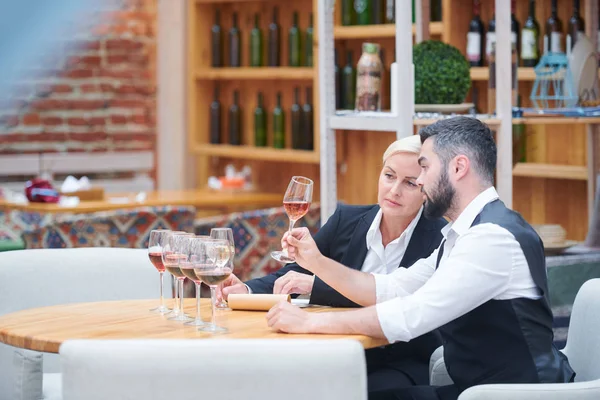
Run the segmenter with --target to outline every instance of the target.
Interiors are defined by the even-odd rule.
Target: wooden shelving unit
[[[513,176],[524,177],[558,179],[581,180],[587,180],[587,168],[583,166],[571,165],[544,164],[538,163],[517,163],[513,170]]]
[[[293,67],[254,67],[246,67],[242,68],[201,68],[196,71],[196,78],[199,80],[225,80],[229,79],[248,80],[306,80],[313,81],[315,73],[313,68],[305,67],[291,68]]]
[[[471,67],[471,79],[474,81],[489,81],[489,67]],[[520,67],[518,70],[518,79],[521,81],[535,81],[535,73],[533,68]]]
[[[313,151],[269,148],[265,147],[258,147],[246,145],[242,146],[204,144],[198,146],[193,150],[195,154],[230,158],[251,160],[274,161],[297,163],[319,164],[319,155]]]
[[[346,26],[336,26],[334,29],[334,35],[335,39],[345,40],[354,39],[395,38],[396,28],[395,24],[385,24],[383,25]],[[431,22],[429,26],[430,34],[433,36],[440,36],[443,32],[443,22]],[[416,32],[416,28],[413,24],[413,36]]]

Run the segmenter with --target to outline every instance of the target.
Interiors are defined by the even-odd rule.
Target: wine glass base
[[[227,302],[223,301],[222,301],[215,303],[215,307],[217,310],[226,311],[231,311],[231,310],[228,306]]]
[[[203,327],[207,325],[207,323],[203,321],[198,319],[194,319],[194,320],[187,322],[184,323],[184,325],[190,326]]]
[[[295,262],[295,259],[292,258],[282,251],[275,251],[271,252],[271,257],[276,260],[283,263],[288,263]]]
[[[185,322],[192,321],[193,319],[184,314],[179,314],[179,315],[169,318],[168,319],[168,320],[181,322]]]
[[[150,312],[155,313],[163,314],[168,314],[172,312],[172,310],[165,306],[160,306],[149,310]]]
[[[229,333],[228,329],[211,324],[209,324],[203,327],[199,328],[198,327],[198,331],[213,333]]]

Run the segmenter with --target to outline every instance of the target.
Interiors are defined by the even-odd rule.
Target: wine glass
[[[227,240],[230,245],[231,256],[230,258],[229,265],[233,272],[234,268],[235,246],[232,228],[213,228],[210,233],[210,237],[214,239],[218,239]],[[220,310],[230,310],[225,300],[221,299],[216,305],[216,308]]]
[[[217,286],[228,278],[233,271],[229,265],[229,261],[231,257],[231,248],[228,240],[214,239],[202,240],[206,247],[207,257],[208,264],[195,264],[194,269],[196,274],[206,285],[210,287],[212,311],[211,322],[198,330],[215,333],[224,333],[229,331],[225,328],[216,325],[216,290]]]
[[[290,220],[289,231],[290,233],[293,228],[295,223],[305,215],[308,211],[312,200],[313,182],[311,179],[299,176],[293,176],[284,195],[283,206]],[[288,255],[286,250],[281,251],[274,251],[271,253],[271,257],[278,261],[287,263],[296,261]]]
[[[164,247],[162,257],[164,265],[167,271],[175,277],[178,294],[175,301],[175,306],[172,313],[174,316],[168,319],[172,320],[186,322],[192,319],[184,313],[183,294],[183,282],[185,278],[180,268],[180,264],[187,261],[187,246],[189,246],[189,238],[195,235],[183,232],[173,232],[168,235],[167,241]]]
[[[150,261],[159,272],[160,280],[160,305],[157,307],[150,310],[152,312],[163,314],[168,314],[171,310],[164,305],[164,297],[163,293],[164,285],[164,277],[165,267],[162,258],[163,248],[166,242],[168,235],[171,231],[167,230],[152,230],[150,233],[148,245],[148,252]]]
[[[194,267],[208,264],[211,262],[208,257],[207,245],[203,240],[211,238],[207,236],[196,236],[190,238],[188,249],[188,261],[180,264],[181,272],[188,278],[194,282],[196,293],[196,315],[194,320],[184,323],[186,325],[197,326],[197,327],[206,325],[206,323],[202,321],[200,309],[201,303],[201,280],[195,272]]]

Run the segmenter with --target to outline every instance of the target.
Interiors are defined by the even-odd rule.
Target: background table
[[[218,311],[217,324],[228,328],[230,332],[226,334],[214,334],[197,331],[197,327],[187,326],[179,322],[169,321],[166,317],[147,311],[157,305],[158,300],[130,300],[71,304],[29,309],[0,316],[0,342],[17,347],[44,352],[57,353],[62,342],[71,339],[207,339],[218,338],[271,339],[338,339],[342,338],[358,340],[366,349],[385,345],[388,341],[357,335],[286,334],[277,332],[267,326],[266,312],[238,311]],[[202,299],[202,315],[205,322],[210,320],[210,299]],[[195,299],[185,299],[185,309],[188,314],[195,316]],[[310,312],[342,311],[343,310],[324,307],[304,308]]]

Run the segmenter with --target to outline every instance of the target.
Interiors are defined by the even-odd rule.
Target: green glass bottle
[[[293,24],[289,30],[288,37],[288,45],[289,59],[288,63],[290,67],[301,67],[301,41],[300,30],[298,24],[298,13],[294,11],[293,18]]]
[[[229,67],[241,67],[241,35],[240,31],[238,27],[238,18],[237,13],[233,13],[233,24],[229,32]]]
[[[219,100],[219,85],[215,83],[214,96],[212,103],[211,101],[209,114],[210,116],[210,143],[215,144],[219,144],[221,141],[221,104]]]
[[[383,24],[385,20],[385,0],[373,0],[372,3],[372,19],[371,23],[374,24]]]
[[[354,11],[354,0],[343,0],[341,5],[342,9],[342,20],[341,22],[343,26],[350,26],[356,24],[356,15]]]
[[[352,61],[353,55],[352,51],[348,50],[347,53],[347,63],[342,70],[341,84],[342,100],[342,109],[355,109],[356,76],[356,69],[355,69]]]
[[[310,13],[309,21],[309,25],[306,31],[305,42],[305,48],[304,65],[308,67],[313,67],[313,13]]]
[[[372,24],[373,18],[372,1],[368,0],[354,0],[354,8],[356,15],[356,21],[357,25],[367,25]]]
[[[299,89],[297,86],[294,90],[294,101],[291,107],[291,119],[292,141],[292,149],[302,149],[302,109],[300,105],[299,93]]]
[[[307,150],[312,150],[314,145],[314,127],[312,101],[312,91],[310,87],[306,87],[306,95],[305,102],[302,107],[302,135],[303,139],[301,148]]]
[[[540,27],[535,15],[535,0],[530,0],[529,7],[529,15],[523,26],[523,29],[521,33],[521,55],[522,65],[526,67],[534,67],[538,64],[540,56],[539,47],[539,39]]]
[[[255,67],[259,67],[263,66],[263,42],[262,33],[259,26],[259,14],[255,14],[254,26],[250,33],[250,66]]]
[[[282,149],[285,148],[285,114],[281,104],[281,94],[282,93],[278,92],[277,97],[277,104],[273,111],[273,147]]]
[[[267,144],[267,137],[266,116],[266,112],[263,105],[263,94],[260,92],[258,92],[257,106],[254,111],[254,119],[255,141],[255,146],[260,147],[265,147]]]
[[[280,29],[278,23],[278,10],[276,6],[273,10],[273,16],[272,21],[269,25],[268,30],[268,47],[267,58],[268,56],[267,65],[270,67],[278,67],[281,65],[280,60]]]
[[[232,105],[230,106],[228,114],[229,126],[229,143],[232,145],[241,145],[241,110],[239,104],[239,93],[236,89],[234,92],[234,100]]]
[[[220,11],[218,8],[215,13],[215,20],[214,24],[211,29],[211,39],[212,67],[223,67],[223,47],[222,30],[220,24]]]

